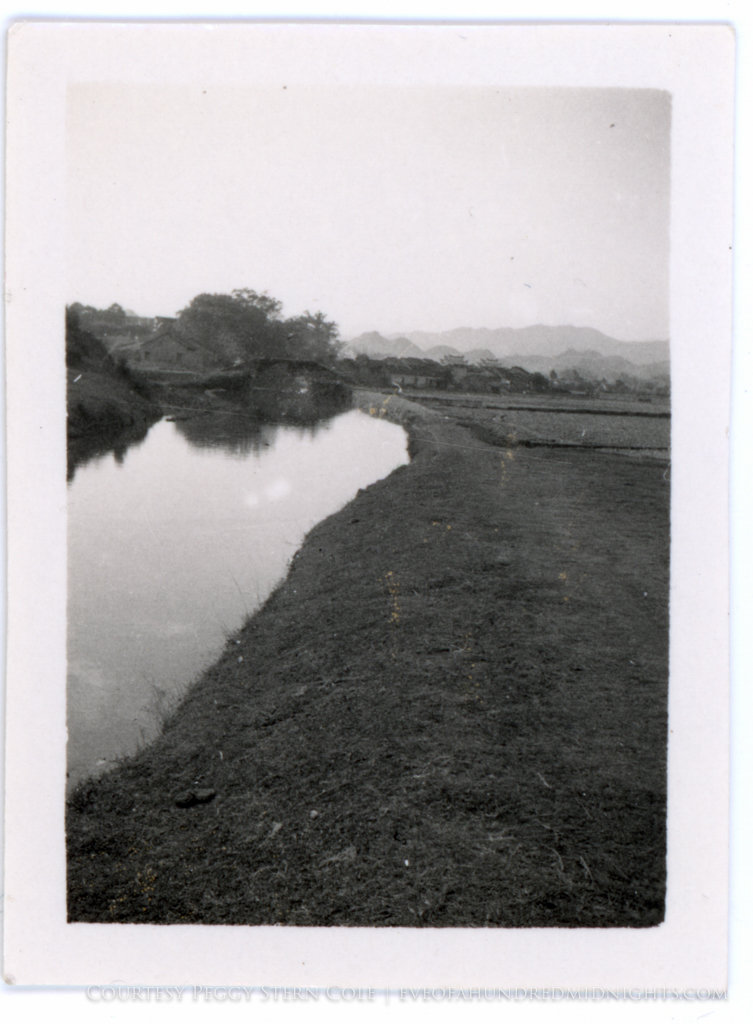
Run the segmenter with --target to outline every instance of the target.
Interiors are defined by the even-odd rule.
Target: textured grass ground
[[[668,596],[668,487],[664,464],[590,451],[513,448],[492,423],[483,441],[466,426],[395,398],[386,408],[410,426],[412,463],[371,487],[310,533],[286,580],[192,690],[155,744],[101,780],[78,788],[68,807],[69,917],[71,921],[320,925],[483,926],[650,926],[662,921],[664,909]],[[214,789],[215,799],[185,809],[175,806],[175,795],[193,788]],[[369,403],[377,415],[383,408],[375,395]]]

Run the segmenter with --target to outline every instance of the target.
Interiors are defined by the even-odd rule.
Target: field
[[[452,410],[455,420],[494,443],[507,442],[512,445],[539,446],[573,446],[628,452],[634,451],[668,460],[670,443],[670,423],[669,400],[655,398],[647,402],[624,396],[612,396],[594,399],[546,396],[530,397],[517,395],[496,399],[460,396],[449,404],[447,399],[415,394],[410,398],[440,412],[446,406]]]
[[[369,412],[401,421],[410,432],[411,464],[361,492],[346,508],[312,529],[281,587],[229,643],[223,655],[190,692],[155,744],[98,781],[78,787],[67,808],[70,921],[444,927],[649,927],[664,916],[669,502],[667,409],[654,404],[609,402],[556,409],[551,400],[402,397],[361,393],[357,400]],[[176,796],[206,789],[207,801],[179,807]]]

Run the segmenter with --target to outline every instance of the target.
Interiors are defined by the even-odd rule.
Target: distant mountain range
[[[669,378],[669,341],[625,342],[616,340],[594,329],[568,326],[537,325],[524,328],[459,328],[439,333],[411,332],[405,335],[386,337],[375,331],[366,333],[350,340],[346,346],[351,354],[365,354],[375,358],[396,357],[422,357],[439,361],[446,356],[463,355],[468,363],[478,363],[486,359],[496,359],[508,366],[518,365],[530,371],[561,373],[570,370],[577,370],[581,375],[597,379],[613,380],[623,374],[646,378]]]
[[[382,358],[390,356],[398,358],[415,357],[426,357],[426,353],[409,339],[402,336],[387,338],[375,331],[362,334],[346,343],[346,349],[353,354],[363,354],[377,358]]]
[[[513,354],[547,356],[557,356],[569,350],[580,351],[593,351],[605,356],[620,356],[637,365],[669,360],[669,341],[629,342],[618,341],[592,328],[584,327],[535,325],[517,329],[509,328],[460,328],[439,333],[411,332],[404,336],[407,340],[424,349],[436,346],[450,346],[462,353],[481,348],[490,350],[497,358],[505,359]]]

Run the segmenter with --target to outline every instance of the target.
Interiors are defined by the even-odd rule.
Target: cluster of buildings
[[[210,372],[222,367],[226,361],[221,354],[181,333],[177,328],[177,318],[158,316],[152,318],[142,317],[117,305],[112,306],[105,310],[74,304],[70,309],[77,314],[81,328],[98,338],[105,345],[112,357],[134,368],[144,369],[179,370],[195,372]]]
[[[509,392],[540,392],[551,390],[552,381],[540,373],[531,373],[520,367],[506,367],[498,363],[490,361],[475,365],[467,363],[461,359],[448,359],[441,362],[414,357],[375,359],[364,356],[359,356],[354,359],[342,359],[337,367],[352,383],[367,386],[389,386],[401,389],[429,390],[433,389],[452,390],[497,394]]]

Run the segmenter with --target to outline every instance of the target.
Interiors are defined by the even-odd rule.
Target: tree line
[[[338,339],[338,326],[321,312],[311,313],[307,311],[301,315],[285,319],[281,317],[282,303],[268,295],[245,288],[236,290],[229,294],[202,294],[196,297],[177,315],[176,330],[188,339],[207,346],[237,362],[262,358],[297,358],[329,363],[336,359],[342,346]]]
[[[228,294],[201,293],[173,318],[157,318],[152,328],[145,326],[145,318],[129,316],[120,305],[114,304],[104,311],[75,302],[66,312],[105,343],[128,334],[143,339],[166,330],[187,342],[207,350],[223,363],[240,365],[249,361],[268,358],[292,358],[332,363],[338,356],[343,344],[338,340],[338,326],[321,312],[308,312],[285,319],[281,316],[282,302],[266,294],[243,287]]]

